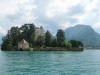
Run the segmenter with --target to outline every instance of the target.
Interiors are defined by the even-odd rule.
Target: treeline
[[[68,42],[66,42],[66,40],[64,32],[62,29],[59,29],[56,34],[56,36],[54,36],[47,30],[45,34],[43,35],[38,35],[37,37],[35,30],[36,32],[36,28],[34,24],[25,24],[20,27],[12,27],[8,32],[6,36],[2,38],[3,41],[1,49],[4,50],[17,50],[18,48],[18,42],[22,40],[23,39],[24,39],[29,43],[31,48],[37,48],[37,47],[39,48],[44,47],[42,48],[49,47],[65,47],[69,49],[73,48],[71,47],[76,47],[83,46],[82,42],[80,41],[75,40],[71,40]]]

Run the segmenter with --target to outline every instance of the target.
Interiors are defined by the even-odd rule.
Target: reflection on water
[[[21,51],[0,51],[0,75],[99,75],[100,73],[100,51],[98,50],[86,50],[82,52],[74,52],[58,51],[34,51],[36,52],[28,51],[25,52]]]

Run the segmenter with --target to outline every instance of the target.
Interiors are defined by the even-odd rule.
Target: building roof
[[[24,39],[22,40],[17,44],[30,44]]]

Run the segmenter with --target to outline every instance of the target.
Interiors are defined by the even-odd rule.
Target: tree
[[[29,32],[30,28],[30,25],[29,24],[25,24],[21,26],[20,29],[21,35],[20,33],[21,40],[24,39],[29,42],[30,34],[30,30]]]
[[[51,46],[53,47],[57,47],[57,39],[55,37],[53,40],[52,38]]]
[[[70,43],[67,44],[67,48],[69,51],[72,47],[72,44]]]
[[[66,42],[62,42],[61,45],[61,47],[67,47],[67,43]]]
[[[18,42],[23,39],[24,39],[30,43],[30,45],[31,43],[33,47],[34,43],[35,33],[35,28],[34,24],[25,24],[20,27],[21,28],[15,27],[11,27],[11,28],[8,32],[6,36],[2,38],[3,40],[2,46],[2,50],[4,50],[4,49],[6,50],[9,49],[7,50],[12,49],[14,50],[17,49]]]
[[[1,48],[1,50],[12,50],[12,42],[8,39],[7,39],[3,41]]]
[[[20,36],[20,40],[24,39],[28,41],[31,45],[33,47],[35,44],[35,25],[33,24],[24,24],[24,26],[23,24],[21,28],[20,26],[20,32],[21,32]]]
[[[12,46],[13,48],[12,43],[12,38],[8,30],[8,34],[4,37],[2,39],[3,42],[1,46],[1,50],[12,50]]]
[[[65,35],[63,30],[61,29],[59,30],[58,30],[56,35],[58,44],[58,46],[63,47],[63,43],[66,43]]]
[[[13,40],[10,40],[12,43],[13,48],[15,45],[16,47],[19,40],[18,38],[20,34],[20,31],[18,27],[12,27],[8,32],[7,36],[8,34],[10,38],[11,39]],[[9,38],[8,37],[8,39],[9,39]]]
[[[35,28],[34,24],[30,24],[30,32],[29,43],[30,43],[32,44],[32,48],[35,44]]]
[[[36,46],[41,47],[45,46],[44,45],[44,43],[45,41],[43,36],[38,36],[36,42]]]
[[[45,46],[47,47],[51,45],[51,34],[47,29],[47,32],[45,34]]]
[[[81,41],[75,40],[71,40],[68,42],[72,44],[72,48],[73,47],[79,48],[80,46],[83,47],[83,43]]]

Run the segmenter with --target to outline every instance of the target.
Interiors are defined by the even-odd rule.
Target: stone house
[[[37,37],[40,36],[45,36],[45,31],[41,25],[40,28],[36,27],[35,30],[35,40],[37,40]]]
[[[18,43],[18,49],[20,50],[24,50],[29,49],[29,43],[24,39],[22,40]]]
[[[45,35],[45,31],[41,25],[40,28],[36,27],[35,30],[35,31],[36,36],[40,36],[38,35],[43,36]]]
[[[45,31],[42,26],[38,27],[35,27],[35,35],[38,36],[44,36],[45,35]],[[28,24],[26,25],[29,30],[30,28],[30,24]]]

